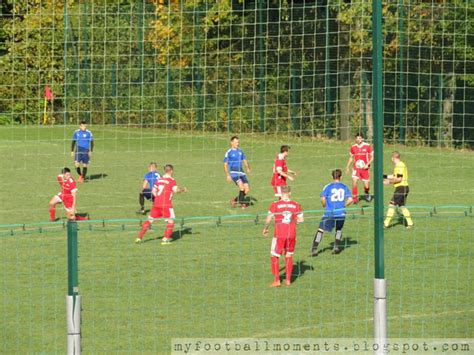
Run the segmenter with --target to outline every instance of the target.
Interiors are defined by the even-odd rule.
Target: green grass
[[[328,250],[312,260],[307,254],[321,213],[306,213],[307,222],[299,227],[293,284],[290,288],[268,289],[271,278],[269,259],[270,240],[261,236],[261,220],[273,198],[270,182],[273,159],[281,143],[290,143],[289,167],[300,174],[293,185],[293,197],[307,210],[319,210],[319,192],[330,179],[330,170],[345,167],[349,143],[316,141],[289,137],[242,135],[241,141],[252,167],[250,181],[255,204],[241,218],[242,211],[229,208],[228,200],[236,194],[236,188],[225,181],[222,160],[228,145],[228,136],[219,134],[199,134],[94,126],[96,148],[89,174],[103,176],[79,186],[78,211],[89,213],[97,222],[79,225],[79,283],[83,302],[82,341],[85,352],[137,352],[168,353],[172,338],[187,337],[372,337],[373,231],[372,215],[368,203],[362,203],[352,209],[343,231],[349,246],[340,256],[332,256]],[[389,288],[388,301],[389,333],[390,337],[474,337],[472,259],[474,222],[469,208],[435,209],[416,206],[470,206],[474,204],[474,153],[419,147],[385,146],[384,170],[390,172],[389,152],[398,148],[409,169],[411,193],[408,200],[415,218],[416,230],[406,232],[400,224],[385,232],[386,272]],[[48,219],[47,202],[59,190],[55,178],[63,166],[73,166],[69,151],[73,127],[13,127],[0,129],[0,153],[2,157],[0,224],[26,223],[25,230],[20,227],[0,227],[1,283],[2,287],[0,353],[64,352],[66,342],[65,297],[67,291],[66,234],[61,224],[37,224]],[[175,196],[174,206],[178,217],[185,217],[180,239],[168,246],[159,245],[163,226],[158,223],[146,236],[143,245],[134,245],[133,241],[139,229],[138,193],[147,164],[151,160],[175,165],[175,176],[179,184],[188,187],[189,193]],[[326,233],[322,247],[328,248],[334,237]],[[233,216],[216,227],[217,216]],[[394,189],[387,187],[384,197],[387,202]]]

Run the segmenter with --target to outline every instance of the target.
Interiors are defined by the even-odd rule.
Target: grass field
[[[85,352],[135,352],[168,353],[172,338],[187,337],[276,337],[372,337],[373,229],[371,204],[363,202],[352,208],[344,229],[346,249],[336,257],[327,250],[315,259],[307,257],[320,215],[319,192],[330,179],[331,169],[345,167],[349,143],[321,141],[283,136],[241,135],[241,143],[252,167],[250,181],[255,204],[246,211],[230,208],[228,200],[236,194],[236,187],[226,182],[222,162],[228,143],[228,135],[98,126],[93,126],[96,147],[88,174],[94,179],[78,186],[78,212],[89,213],[94,222],[79,225],[79,271],[80,293],[83,297],[82,342]],[[391,172],[390,151],[398,149],[409,168],[411,193],[408,200],[417,227],[408,232],[399,224],[385,232],[386,277],[389,285],[388,304],[389,332],[390,337],[447,338],[474,337],[474,310],[472,268],[474,220],[470,206],[474,205],[474,153],[422,147],[385,146],[384,171]],[[69,153],[73,126],[57,127],[9,127],[0,129],[1,183],[0,238],[2,287],[0,353],[64,352],[66,344],[65,297],[67,291],[66,234],[61,224],[37,224],[48,219],[47,202],[59,190],[55,178],[63,166],[73,167]],[[269,258],[270,239],[261,237],[262,220],[273,197],[269,183],[274,156],[283,142],[292,146],[287,165],[300,174],[293,185],[293,196],[307,211],[305,224],[299,225],[293,284],[290,288],[268,289],[271,278]],[[132,243],[139,229],[138,194],[148,162],[155,160],[160,164],[174,163],[177,183],[186,186],[190,192],[174,197],[175,212],[181,220],[175,234],[176,240],[168,247],[159,243],[163,226],[158,224],[145,236],[146,242],[139,246]],[[334,237],[326,233],[322,247],[329,248]],[[393,189],[387,186],[384,200],[389,200]],[[25,228],[6,224],[24,224]],[[351,183],[346,175],[343,182]]]

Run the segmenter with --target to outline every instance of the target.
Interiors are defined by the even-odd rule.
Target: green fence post
[[[67,355],[77,355],[81,353],[81,298],[79,294],[78,273],[78,255],[77,232],[77,222],[73,221],[67,221],[67,254],[68,276],[68,294],[66,297],[67,325],[67,331],[68,335],[67,344]]]
[[[383,127],[384,123],[383,114],[383,70],[382,55],[383,51],[382,20],[382,6],[381,1],[373,1],[372,6],[373,52],[372,56],[373,70],[373,96],[374,146],[374,152],[375,158],[374,163],[375,187],[374,192],[375,196],[374,217],[374,230],[375,244],[374,248],[375,266],[374,291],[374,340],[379,346],[380,351],[375,351],[376,354],[382,354],[387,337],[386,291],[386,282],[384,272],[384,241],[383,220],[384,216],[383,195]]]
[[[263,15],[263,8],[264,0],[257,0],[257,32],[256,36],[257,50],[257,76],[258,94],[259,120],[260,122],[259,127],[261,132],[265,132],[265,80],[264,59],[265,61],[264,52],[263,23],[264,20]]]
[[[405,31],[405,9],[404,5],[403,0],[399,0],[399,36],[400,40],[399,47],[399,107],[399,140],[400,144],[405,144],[406,135],[405,124],[405,93],[404,89],[405,81],[405,45],[406,40]]]

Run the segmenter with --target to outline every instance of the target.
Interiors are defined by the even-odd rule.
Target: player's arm
[[[288,173],[283,172],[281,167],[277,167],[276,170],[278,174],[289,179],[291,181],[295,180],[294,179],[293,175],[291,175],[287,174],[291,171],[288,171]]]
[[[323,208],[325,208],[327,204],[326,197],[322,196],[321,199],[321,204]]]
[[[394,184],[401,182],[403,178],[403,174],[402,174],[395,172],[394,175],[383,175],[383,182],[385,185]]]
[[[304,221],[304,215],[301,211],[301,213],[298,213],[297,216],[297,223],[300,224],[298,223],[303,223]]]
[[[90,147],[90,149],[88,153],[89,156],[93,154],[92,153],[94,148],[94,141],[91,136]]]
[[[346,168],[345,169],[347,175],[349,172],[349,168],[354,161],[354,156],[351,152],[350,155],[350,156],[346,165]]]
[[[76,148],[76,142],[75,137],[74,137],[71,144],[71,156],[74,156]]]
[[[230,182],[232,181],[232,179],[229,171],[228,164],[227,162],[224,162],[224,169],[226,176],[227,181]]]
[[[247,159],[243,160],[243,163],[248,174],[249,173],[250,175],[251,171],[250,166],[247,160],[245,160]]]
[[[264,227],[263,232],[262,231],[263,236],[268,236],[269,232],[269,227],[272,220],[274,216],[273,217],[273,213],[269,212],[266,218]]]
[[[184,193],[188,191],[186,187],[178,186],[173,186],[172,191],[173,189],[173,193]]]
[[[352,204],[353,203],[353,199],[352,197],[348,197],[345,202],[345,207],[346,207]]]
[[[287,170],[287,174],[293,175],[294,178],[297,174],[295,171],[289,169]]]
[[[369,169],[369,167],[373,161],[374,159],[374,153],[372,150],[369,155],[369,159],[367,163],[366,164],[365,168],[368,169]]]

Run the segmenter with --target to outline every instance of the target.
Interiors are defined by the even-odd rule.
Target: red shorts
[[[369,169],[353,169],[352,174],[352,178],[358,179],[362,181],[369,181]]]
[[[163,206],[165,207],[153,207],[151,210],[149,217],[154,218],[175,218],[173,207],[167,207]]]
[[[71,195],[63,195],[62,193],[58,193],[57,195],[63,204],[64,208],[67,210],[68,210],[72,209],[74,200],[74,197]]]
[[[281,238],[273,237],[271,247],[271,255],[278,257],[280,257],[284,250],[285,252],[286,250],[286,255],[290,256],[294,254],[295,247],[296,243],[296,238]]]

